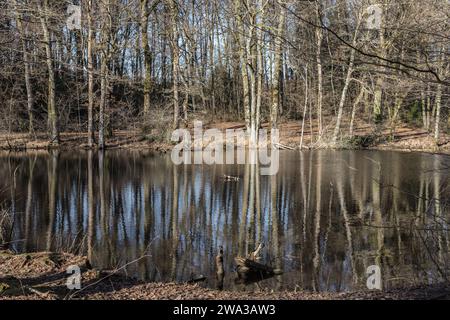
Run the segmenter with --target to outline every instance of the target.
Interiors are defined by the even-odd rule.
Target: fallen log
[[[195,277],[193,275],[189,281],[187,281],[187,283],[192,284],[193,284],[205,281],[207,280],[207,277],[203,276],[204,275],[200,275]]]
[[[281,270],[275,269],[267,265],[258,262],[261,258],[260,256],[262,248],[264,248],[264,244],[260,243],[254,252],[250,253],[246,258],[240,257],[235,258],[237,277],[235,280],[236,283],[241,284],[248,284],[261,281],[283,273]]]
[[[238,276],[235,282],[239,284],[249,284],[271,278],[274,276],[282,274],[282,270],[273,269],[272,267],[253,261],[249,259],[240,257],[236,257],[235,260],[237,267],[236,271]]]
[[[280,143],[276,143],[273,145],[279,149],[286,150],[295,150],[295,148],[290,146],[285,145]]]

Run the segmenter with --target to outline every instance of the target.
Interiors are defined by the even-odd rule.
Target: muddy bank
[[[110,271],[103,271],[92,269],[86,258],[63,253],[45,253],[15,254],[8,251],[0,251],[0,300],[57,300],[61,299],[116,300],[142,300],[169,299],[185,300],[196,299],[232,300],[263,299],[290,300],[373,299],[450,299],[450,283],[430,286],[403,288],[382,292],[378,291],[365,291],[342,293],[318,293],[302,291],[293,291],[273,292],[264,290],[239,292],[221,291],[203,288],[197,284],[181,283],[146,283],[124,276],[120,270]],[[82,289],[77,291],[68,290],[66,284],[68,275],[65,270],[71,265],[77,265],[81,267],[82,277]]]

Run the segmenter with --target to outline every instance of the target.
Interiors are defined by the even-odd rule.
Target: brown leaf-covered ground
[[[7,251],[0,251],[0,299],[27,300],[80,299],[99,300],[146,300],[165,299],[188,300],[199,299],[232,300],[262,299],[277,300],[300,300],[385,299],[450,299],[450,283],[424,287],[401,288],[384,292],[378,291],[366,291],[343,293],[317,293],[301,291],[286,291],[280,292],[258,291],[247,291],[243,292],[221,291],[203,288],[196,284],[178,283],[144,283],[121,275],[112,271],[100,271],[91,269],[86,258],[63,253],[39,253],[17,254]],[[67,277],[66,270],[69,265],[80,265],[82,272],[82,291],[69,291],[66,286]]]
[[[437,144],[431,134],[422,129],[404,124],[399,124],[393,132],[387,128],[376,134],[376,140],[371,143],[370,148],[394,150],[435,152],[440,153],[450,153],[450,136],[443,133]],[[127,149],[150,150],[168,152],[174,145],[154,137],[161,136],[161,132],[154,130],[150,133],[144,135],[141,130],[116,130],[112,136],[106,138],[106,148],[111,149]],[[342,139],[335,145],[330,144],[333,125],[333,119],[329,119],[330,126],[325,129],[324,137],[321,141],[317,141],[318,124],[313,121],[312,126],[308,123],[303,129],[303,148],[317,149],[328,148],[345,148],[352,147],[348,132],[348,120],[344,120],[341,133]],[[15,134],[0,133],[0,150],[18,150],[22,151],[29,150],[47,150],[50,146],[46,133],[40,133],[31,138],[28,134],[13,133]],[[302,130],[301,121],[287,121],[280,124],[280,144],[289,148],[299,149]],[[65,132],[60,134],[60,150],[87,149],[87,133],[73,133]],[[354,132],[354,137],[371,137],[375,135],[375,126],[362,122],[356,122]],[[204,129],[215,128],[223,130],[230,129],[244,129],[244,122],[216,122],[212,123],[205,123]],[[267,128],[269,123],[264,123],[262,128]],[[193,125],[191,121],[188,126],[191,130]]]

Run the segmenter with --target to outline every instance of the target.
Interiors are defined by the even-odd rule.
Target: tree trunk
[[[178,30],[177,21],[178,13],[177,4],[175,0],[170,0],[169,8],[171,23],[171,34],[172,38],[171,41],[172,57],[173,61],[172,62],[173,100],[173,107],[174,111],[173,118],[173,128],[176,129],[179,127],[179,89],[178,85],[179,75],[179,59],[178,36]]]
[[[105,140],[104,136],[105,128],[105,111],[107,102],[108,88],[108,74],[109,72],[108,67],[107,54],[102,53],[101,64],[101,93],[99,113],[98,138],[98,143],[99,149],[105,149]]]
[[[93,63],[93,48],[94,44],[92,15],[93,13],[93,5],[92,0],[88,0],[88,27],[87,52],[88,74],[88,145],[91,149],[94,145],[94,86]]]
[[[353,137],[354,131],[354,124],[356,116],[357,109],[360,102],[363,97],[365,92],[364,86],[365,85],[361,84],[360,92],[354,102],[352,109],[351,119],[350,122],[349,134],[352,138]]]
[[[101,64],[100,68],[101,78],[101,93],[99,113],[99,122],[98,129],[99,133],[98,138],[98,144],[100,149],[105,149],[105,112],[107,108],[109,92],[109,63],[111,56],[111,49],[110,47],[113,42],[112,32],[113,24],[112,26],[111,0],[107,0],[100,2],[103,26],[101,32]]]
[[[301,132],[300,143],[300,150],[304,149],[303,148],[304,132],[306,117],[308,105],[308,65],[306,65],[305,70],[305,100],[303,113],[302,118]]]
[[[52,52],[50,36],[48,28],[48,13],[49,9],[48,4],[48,0],[43,0],[43,7],[41,4],[41,0],[39,0],[37,3],[40,15],[39,16],[44,38],[44,45],[46,53],[46,62],[48,70],[48,124],[50,131],[50,139],[51,145],[59,145],[59,136],[58,127],[56,106],[55,95],[55,83]]]
[[[381,123],[383,111],[382,108],[383,89],[384,83],[384,67],[379,67],[379,74],[376,81],[375,88],[374,97],[373,118],[375,123],[377,124]],[[383,24],[379,31],[379,41],[378,48],[379,56],[386,59],[387,53],[387,46],[384,35],[385,29]]]
[[[249,81],[249,77],[247,69],[247,58],[245,36],[244,37],[245,31],[241,10],[241,1],[235,0],[234,3],[234,8],[235,14],[237,18],[237,35],[240,65],[242,81],[243,89],[243,100],[244,114],[247,132],[250,132],[250,98]]]
[[[149,15],[148,4],[148,0],[141,0],[141,27],[142,45],[144,53],[144,68],[145,72],[143,84],[144,90],[144,104],[143,108],[144,116],[144,122],[146,126],[149,119],[150,101],[151,85],[152,61],[152,57],[149,45],[148,36],[148,21]]]
[[[30,135],[34,134],[33,116],[33,112],[34,96],[32,91],[32,87],[30,77],[30,68],[29,55],[26,40],[27,35],[22,23],[22,15],[19,11],[17,4],[17,0],[13,0],[13,4],[15,12],[16,18],[17,27],[20,35],[22,48],[23,52],[24,72],[26,89],[27,95],[27,110],[29,123],[28,126],[28,130]]]
[[[343,110],[350,82],[353,71],[354,62],[355,56],[355,49],[351,49],[349,65],[347,71],[344,87],[342,91],[341,97],[339,105],[337,120],[334,131],[333,137],[332,139],[333,143],[336,143],[339,135],[342,118],[343,114]],[[355,28],[352,44],[355,48],[358,32],[362,17],[359,17],[357,23],[356,30]]]
[[[316,29],[316,53],[317,75],[317,86],[318,84],[317,91],[317,107],[318,135],[320,141],[323,132],[322,117],[323,93],[322,67],[321,54],[321,49],[323,37],[323,31],[320,27]],[[318,4],[316,9],[317,18],[320,24],[321,18],[321,14],[320,9]]]
[[[275,40],[274,65],[274,71],[272,87],[272,106],[270,111],[271,119],[271,129],[277,129],[278,125],[278,115],[280,104],[280,80],[282,57],[282,41],[284,33],[286,12],[285,7],[281,5],[279,16],[278,27],[276,36]]]
[[[437,85],[436,102],[436,116],[435,120],[434,139],[436,140],[436,144],[437,143],[440,137],[440,130],[441,112],[442,92],[442,85],[440,84]]]

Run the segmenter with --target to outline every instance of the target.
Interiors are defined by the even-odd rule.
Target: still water
[[[377,151],[316,151],[306,152],[284,151],[280,153],[280,170],[276,176],[260,176],[255,165],[173,165],[169,156],[142,152],[111,151],[104,154],[85,152],[73,152],[46,154],[0,154],[0,205],[11,212],[15,223],[8,247],[19,252],[32,251],[68,251],[87,255],[94,267],[111,269],[130,263],[126,270],[127,275],[150,281],[186,281],[203,275],[208,278],[202,285],[215,287],[215,258],[219,245],[224,247],[225,289],[242,290],[244,285],[235,284],[234,257],[247,255],[260,243],[265,243],[261,262],[284,271],[283,275],[259,282],[258,286],[275,290],[300,289],[323,291],[345,291],[366,287],[366,267],[377,264],[381,267],[383,287],[440,282],[449,272],[450,156]],[[238,181],[227,181],[223,175],[238,177]]]

